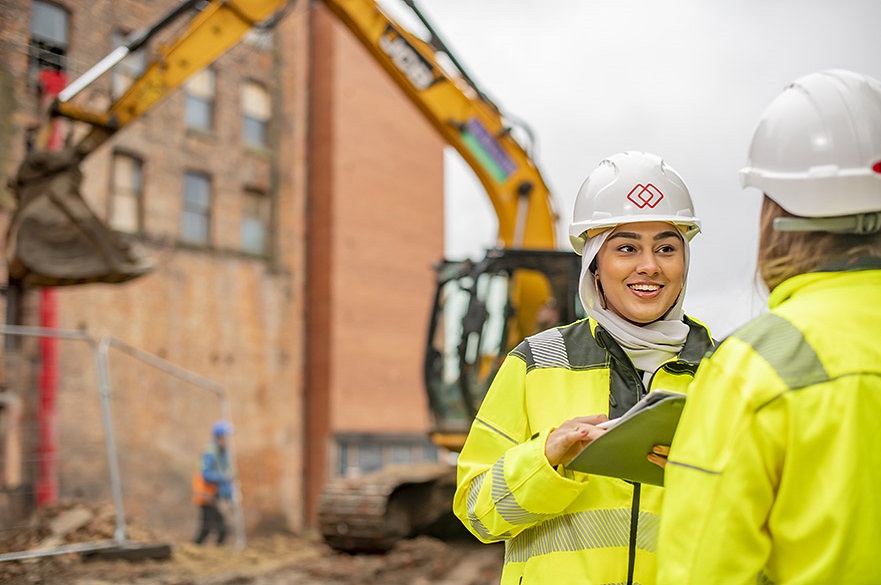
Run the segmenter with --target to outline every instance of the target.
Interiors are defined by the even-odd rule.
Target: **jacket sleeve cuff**
[[[517,500],[523,508],[537,513],[554,514],[563,511],[581,494],[587,483],[588,476],[579,476],[578,480],[563,475],[550,465],[545,454],[545,446],[548,436],[554,429],[550,428],[535,435],[528,441],[514,448],[506,455],[505,468],[506,482]]]

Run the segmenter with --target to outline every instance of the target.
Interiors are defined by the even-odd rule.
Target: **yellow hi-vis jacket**
[[[875,269],[806,273],[784,281],[769,296],[770,312],[754,320],[725,340],[699,368],[675,436],[665,474],[666,490],[659,547],[659,582],[667,584],[881,584],[881,314],[881,261],[862,261]]]
[[[595,414],[619,416],[646,393],[643,382],[627,356],[607,332],[590,319],[551,329],[526,339],[506,357],[481,406],[458,459],[458,478],[453,510],[469,530],[483,542],[505,541],[505,556],[501,584],[654,584],[656,569],[655,552],[662,488],[606,477],[594,476],[550,466],[543,450],[549,433],[570,418]],[[697,365],[713,343],[708,330],[699,322],[686,318],[690,331],[678,359],[666,362],[654,373],[649,386],[684,392],[693,378]]]

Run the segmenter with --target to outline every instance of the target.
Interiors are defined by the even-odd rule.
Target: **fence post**
[[[110,384],[108,352],[109,340],[103,336],[93,353],[99,386],[103,424],[105,431],[105,442],[107,453],[109,470],[111,478],[111,488],[116,518],[116,526],[113,539],[122,544],[126,540],[125,529],[125,520],[118,457],[110,404]]]

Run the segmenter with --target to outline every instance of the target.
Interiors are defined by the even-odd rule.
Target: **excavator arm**
[[[81,162],[117,132],[141,116],[194,74],[213,62],[242,39],[253,26],[268,19],[285,5],[288,0],[189,0],[177,6],[151,27],[132,35],[128,41],[60,92],[52,105],[48,126],[54,117],[61,116],[90,125],[90,130],[76,144],[53,151],[44,146],[29,153],[20,166],[13,184],[17,205],[10,222],[5,246],[10,280],[26,286],[64,286],[98,282],[121,283],[151,272],[153,264],[135,243],[110,229],[91,209],[81,194]],[[202,9],[173,43],[160,47],[158,56],[141,76],[105,111],[94,111],[78,106],[71,100],[113,66],[180,17],[203,5]]]
[[[424,41],[405,29],[384,12],[374,0],[323,0],[323,2],[352,33],[420,110],[434,127],[468,164],[484,187],[498,218],[498,241],[505,248],[552,249],[556,246],[555,225],[557,217],[549,190],[530,154],[515,138],[510,121],[505,119],[499,109],[474,83],[425,17],[420,13],[412,0],[406,2],[427,28],[432,38]],[[450,66],[444,66],[444,55]]]

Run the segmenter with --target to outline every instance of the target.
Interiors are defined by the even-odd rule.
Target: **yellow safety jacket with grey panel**
[[[881,370],[881,261],[865,259],[844,270],[803,274],[782,282],[769,296],[770,311],[731,335],[702,364],[691,390],[673,443],[665,475],[666,490],[659,548],[659,581],[666,584],[881,584]]]
[[[620,415],[647,393],[640,374],[614,339],[592,320],[581,320],[570,325],[549,329],[526,339],[506,357],[480,408],[458,460],[458,478],[453,511],[473,534],[485,542],[505,541],[505,553],[502,584],[570,583],[589,584],[654,583],[656,570],[655,552],[662,488],[551,467],[543,451],[549,433],[570,418],[595,414]],[[698,322],[686,317],[690,331],[678,358],[665,363],[650,377],[649,390],[660,388],[683,392],[691,382],[698,364],[713,344],[709,330]]]

